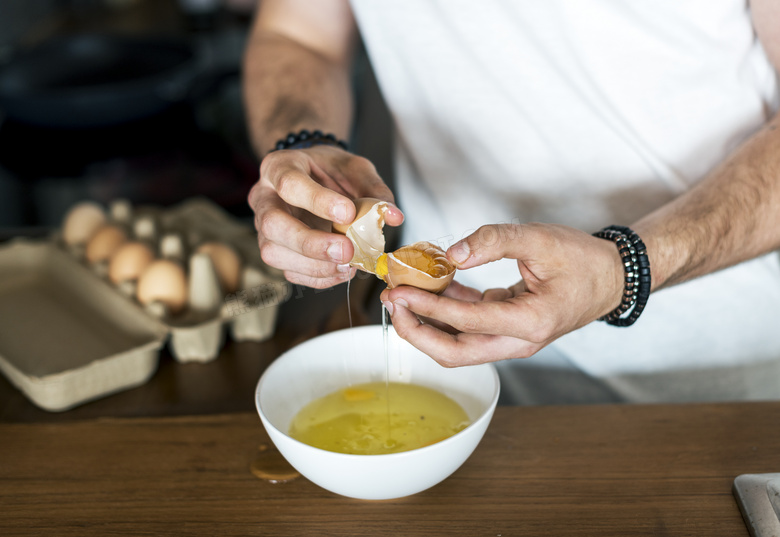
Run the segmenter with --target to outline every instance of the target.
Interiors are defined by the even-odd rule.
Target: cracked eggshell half
[[[413,286],[437,294],[442,293],[454,278],[456,268],[447,258],[445,252],[435,244],[428,242],[418,242],[379,257],[376,267],[376,274],[384,280],[390,289],[403,285]]]
[[[385,241],[383,230],[388,203],[374,198],[358,198],[353,201],[356,207],[356,219],[349,225],[333,223],[333,231],[348,237],[354,246],[354,255],[349,264],[364,271],[376,274],[377,259],[384,253]]]

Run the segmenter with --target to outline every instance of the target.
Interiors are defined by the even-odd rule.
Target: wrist
[[[646,246],[649,260],[652,267],[652,278],[651,291],[655,291],[673,283],[669,278],[684,265],[686,258],[678,248],[667,252],[665,249],[669,244],[668,240],[663,239],[664,233],[663,229],[659,229],[655,226],[646,226],[639,223],[632,227],[643,239]]]
[[[331,145],[342,149],[348,151],[348,144],[344,141],[337,138],[335,134],[329,133],[324,133],[319,129],[311,131],[303,129],[297,132],[291,132],[286,137],[279,139],[268,153],[280,150],[295,149],[304,149],[319,145]]]
[[[620,303],[617,308],[599,319],[614,326],[627,327],[633,325],[644,310],[651,291],[651,278],[650,263],[645,244],[639,236],[632,229],[622,226],[609,226],[593,234],[597,237],[614,242],[620,256],[624,277],[623,292]]]

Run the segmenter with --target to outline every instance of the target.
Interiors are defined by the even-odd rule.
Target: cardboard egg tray
[[[142,384],[156,371],[160,349],[167,343],[174,358],[180,362],[206,362],[217,358],[228,330],[235,341],[262,341],[273,335],[279,305],[289,297],[290,285],[261,261],[253,229],[238,222],[208,200],[194,199],[168,209],[149,207],[128,208],[125,204],[112,208],[111,213],[129,229],[131,238],[141,238],[162,248],[165,237],[179,236],[183,245],[182,264],[192,266],[197,256],[188,254],[203,242],[216,240],[232,246],[242,260],[242,276],[238,292],[225,294],[219,289],[213,267],[200,272],[200,280],[190,279],[190,299],[195,292],[199,308],[190,307],[175,315],[141,304],[135,299],[132,288],[113,284],[107,277],[106,264],[89,265],[78,248],[66,247],[58,233],[46,240],[34,241],[18,239],[0,247],[0,371],[37,406],[50,411],[66,410],[87,401]]]

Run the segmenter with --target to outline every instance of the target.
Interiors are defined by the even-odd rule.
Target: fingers
[[[457,300],[470,302],[487,301],[501,301],[515,296],[511,289],[501,288],[491,289],[481,292],[473,288],[465,286],[454,280],[444,291],[443,295]],[[522,281],[515,286],[522,285]]]
[[[316,260],[302,255],[274,242],[266,241],[260,246],[261,256],[264,262],[270,266],[283,271],[288,271],[300,273],[316,278],[331,277],[337,277],[347,272],[350,268],[348,264]]]
[[[513,357],[528,356],[562,335],[586,325],[614,308],[622,293],[623,271],[620,256],[613,245],[574,228],[547,224],[484,226],[449,249],[448,255],[462,270],[503,258],[515,259],[522,280],[507,289],[489,289],[481,294],[475,290],[454,284],[444,295],[438,296],[410,287],[401,287],[383,292],[381,299],[390,305],[394,325],[401,336],[445,365],[475,363]],[[437,326],[449,326],[460,332],[454,334],[439,330]],[[433,320],[431,324],[422,323],[420,318]]]
[[[447,287],[443,293],[443,295],[454,299],[473,302],[478,301],[482,299],[482,293],[476,289],[465,286],[456,281],[452,281],[452,283]]]
[[[374,165],[369,160],[359,156],[348,154],[347,159],[341,159],[324,161],[321,167],[318,162],[313,168],[316,174],[322,174],[333,181],[353,198],[370,197],[388,202],[388,209],[385,215],[385,224],[392,226],[398,226],[404,221],[404,215],[396,205],[393,193],[379,175]]]
[[[473,288],[465,286],[454,280],[445,290],[443,294],[451,298],[462,301],[475,302],[482,299],[483,294],[477,290]],[[457,329],[442,322],[434,318],[428,317],[422,317],[424,323],[431,325],[438,329],[448,333],[458,333]],[[388,299],[389,289],[382,293],[381,298],[386,301],[392,306]]]
[[[323,279],[344,281],[345,265],[353,255],[353,245],[346,237],[312,229],[291,215],[289,209],[272,191],[269,195],[258,197],[255,207],[256,215],[255,223],[258,233],[258,243],[262,258],[268,265],[281,270],[299,275],[295,283],[300,283],[301,278],[305,277],[317,282],[313,287],[323,287]]]
[[[356,269],[347,266],[344,272],[333,276],[318,277],[300,273],[293,271],[284,271],[285,278],[291,283],[319,289],[329,288],[342,283],[346,282],[356,275]]]
[[[524,235],[531,226],[514,224],[483,225],[475,232],[450,247],[447,252],[448,258],[460,269],[472,268],[493,261],[507,257],[517,259],[521,252]]]
[[[354,272],[343,266],[351,260],[354,252],[352,242],[342,235],[330,233],[330,222],[349,224],[354,220],[356,209],[352,199],[364,196],[375,197],[389,202],[384,222],[390,226],[403,223],[403,214],[393,203],[393,195],[368,160],[348,153],[338,148],[323,145],[303,150],[274,151],[263,159],[260,179],[250,192],[248,200],[254,212],[259,246],[263,260],[271,266],[284,271],[292,282],[319,288],[346,281]]]
[[[534,327],[534,314],[530,311],[522,327],[515,319],[522,317],[526,309],[522,303],[506,302],[471,302],[458,300],[444,296],[439,296],[407,286],[403,286],[382,293],[381,298],[393,316],[394,324],[396,306],[410,310],[415,314],[433,319],[446,324],[462,332],[517,336],[522,338],[526,332],[530,335],[537,333]]]
[[[291,250],[305,257],[333,263],[345,263],[350,261],[354,252],[351,241],[343,236],[313,229],[291,214],[289,207],[277,196],[272,192],[268,192],[265,196],[260,197],[254,208],[256,214],[255,219],[255,226],[262,240],[260,245],[262,251],[264,243],[271,242]],[[275,268],[286,269],[289,267],[278,266]]]
[[[392,319],[394,328],[401,337],[445,367],[457,367],[514,358],[523,358],[531,356],[543,346],[512,337],[482,334],[470,334],[464,333],[450,334],[428,324],[421,323],[415,314],[405,307],[396,306]]]
[[[514,296],[511,290],[506,288],[496,288],[494,289],[489,289],[482,293],[482,301],[503,301],[508,299]]]
[[[298,151],[279,151],[270,154],[264,159],[261,165],[261,181],[267,183],[279,197],[291,206],[303,209],[321,218],[338,223],[348,224],[354,220],[355,214],[355,206],[344,192],[340,193],[333,189],[334,184],[323,186],[312,178],[313,171],[312,164],[308,158],[292,155]],[[257,195],[262,199],[263,195],[262,189]]]
[[[385,224],[394,227],[399,226],[403,223],[404,219],[404,214],[400,210],[400,209],[393,204],[388,204],[386,213],[385,214]]]
[[[355,207],[351,200],[360,197],[373,197],[390,203],[386,217],[386,224],[393,226],[401,225],[404,215],[394,204],[394,198],[391,191],[377,173],[375,167],[369,160],[330,146],[316,146],[306,150],[272,152],[261,162],[261,181],[267,182],[288,205],[303,209],[323,219],[338,223],[349,224],[355,219]]]

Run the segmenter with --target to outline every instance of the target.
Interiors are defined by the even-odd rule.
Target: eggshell
[[[148,242],[156,242],[157,240],[158,225],[155,219],[152,215],[142,215],[137,218],[133,224],[133,233],[136,238],[140,240],[144,240]]]
[[[221,288],[224,293],[232,293],[238,290],[240,281],[242,265],[240,257],[232,247],[224,243],[214,241],[202,244],[195,251],[196,254],[206,254],[211,259],[217,274]]]
[[[136,293],[137,300],[145,305],[157,302],[164,304],[173,315],[180,312],[187,306],[187,280],[185,272],[181,265],[173,261],[164,259],[159,259],[150,263],[139,278]]]
[[[77,204],[70,208],[63,221],[62,230],[62,237],[64,242],[70,246],[82,244],[86,244],[99,229],[105,225],[107,218],[105,211],[101,206],[94,202],[89,201],[85,201]]]
[[[444,251],[436,245],[429,242],[419,242],[401,248],[386,255],[386,275],[381,260],[376,273],[381,276],[391,289],[403,285],[407,285],[423,289],[436,294],[443,292],[455,276],[455,266],[448,260]]]
[[[116,199],[110,203],[109,208],[110,217],[113,221],[128,225],[131,223],[133,212],[133,207],[129,200],[123,199]]]
[[[112,225],[105,225],[94,234],[87,244],[85,253],[87,261],[91,263],[97,263],[103,261],[108,261],[112,256],[127,239],[125,232],[119,227]]]
[[[174,260],[181,261],[185,260],[185,249],[184,242],[180,234],[174,233],[168,233],[161,238],[159,242],[159,252],[161,257]]]
[[[137,280],[147,267],[154,259],[154,252],[147,244],[136,241],[125,242],[125,243],[119,247],[110,260],[108,273],[111,281],[116,284],[126,281]]]
[[[384,216],[387,210],[387,202],[373,198],[359,198],[354,201],[357,211],[356,218],[348,225],[335,223],[332,225],[333,231],[347,236],[353,244],[354,252],[350,265],[371,273],[376,273],[376,261],[384,251],[385,243],[383,228],[385,221]]]

